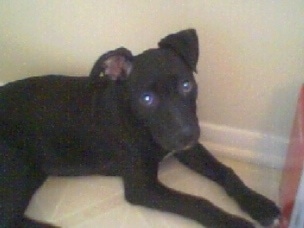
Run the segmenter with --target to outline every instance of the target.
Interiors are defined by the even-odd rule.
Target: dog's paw
[[[267,226],[266,228],[280,228],[280,219],[278,218],[274,220],[272,224]]]
[[[279,218],[275,218],[277,219],[267,221],[263,223],[260,222],[261,225],[266,228],[279,228],[280,226],[280,220]]]
[[[244,204],[242,205],[242,209],[246,211],[252,218],[258,222],[264,227],[266,227],[273,228],[278,226],[280,214],[280,210],[276,205],[274,202],[259,194],[255,192],[252,192],[244,198]]]

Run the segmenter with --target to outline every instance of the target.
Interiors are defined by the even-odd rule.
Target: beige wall
[[[299,87],[304,80],[304,2],[300,0],[271,1],[231,0],[155,0],[151,1],[139,0],[48,0],[22,0],[1,0],[0,8],[0,82],[6,82],[29,76],[52,73],[76,75],[86,75],[97,57],[105,51],[121,46],[127,47],[136,54],[147,48],[155,47],[158,40],[169,33],[190,27],[196,27],[200,38],[200,56],[198,77],[200,93],[198,102],[200,119],[204,122],[283,137],[288,137]]]

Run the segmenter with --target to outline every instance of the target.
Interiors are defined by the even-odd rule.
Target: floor
[[[120,178],[92,176],[93,177],[66,178],[50,177],[33,198],[31,203],[28,208],[26,214],[35,219],[51,222],[62,227],[73,228],[96,228],[104,227],[127,228],[195,228],[201,226],[195,222],[169,213],[160,212],[128,204],[124,199],[123,194],[122,182]],[[207,198],[215,204],[230,212],[249,219],[247,215],[241,212],[233,201],[227,197],[222,189],[210,181],[198,175],[185,167],[173,158],[169,158],[162,162],[160,170],[160,178],[162,182],[171,187],[193,194]],[[223,162],[233,168],[245,182],[249,186],[273,200],[278,202],[278,193],[281,171],[225,158],[218,158]]]

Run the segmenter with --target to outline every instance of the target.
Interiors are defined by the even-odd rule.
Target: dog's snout
[[[195,127],[186,126],[188,127],[183,127],[180,131],[176,133],[175,138],[176,141],[180,146],[183,149],[191,147],[194,143],[196,143],[199,137],[199,128]]]
[[[178,134],[177,132],[178,137],[177,138],[181,139],[179,140],[183,140],[187,141],[192,139],[194,135],[194,132],[192,128],[190,127],[184,127]]]

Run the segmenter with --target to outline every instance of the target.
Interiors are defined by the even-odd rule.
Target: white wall
[[[281,166],[287,146],[299,89],[304,80],[304,1],[283,1],[279,0],[275,1],[266,0],[262,1],[211,0],[209,1],[190,1],[189,6],[189,21],[192,26],[197,28],[200,36],[201,46],[201,56],[199,68],[200,96],[200,117],[204,124],[207,141],[226,146],[225,152],[229,151],[228,147],[234,147],[228,154],[238,157],[270,164],[274,166]],[[218,150],[223,151],[222,146]]]
[[[192,25],[198,29],[200,35],[201,47],[200,75],[202,108],[201,113],[204,120],[211,122],[249,130],[259,131],[284,137],[288,137],[290,124],[295,106],[296,98],[300,83],[304,83],[304,1],[234,1],[226,0],[224,1],[192,1],[193,10],[190,20]]]
[[[129,48],[136,54],[147,48],[156,46],[158,40],[167,33],[177,31],[187,26],[186,11],[182,4],[175,5],[173,0],[165,1],[158,0],[148,1],[134,0],[130,1],[118,0],[53,0],[49,1],[43,0],[1,0],[0,5],[0,25],[1,33],[0,37],[1,47],[1,80],[13,80],[27,75],[53,73],[80,74],[87,74],[94,62],[100,54],[114,48],[125,46]]]
[[[299,87],[304,81],[304,2],[300,0],[271,1],[211,0],[155,0],[151,1],[135,0],[124,1],[120,0],[48,0],[1,0],[0,5],[0,82],[7,82],[33,75],[53,73],[75,75],[87,75],[93,63],[100,54],[116,47],[126,46],[136,54],[147,48],[155,47],[159,39],[170,33],[189,27],[197,28],[200,40],[200,55],[198,81],[200,90],[198,103],[200,120],[212,132],[231,133],[236,136],[247,135],[245,140],[250,140],[251,135],[258,135],[265,141],[264,135],[271,137],[285,145],[289,134]],[[216,135],[211,141],[217,141]],[[282,145],[281,151],[285,150]]]

